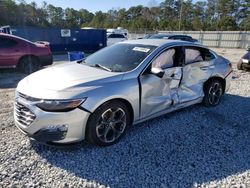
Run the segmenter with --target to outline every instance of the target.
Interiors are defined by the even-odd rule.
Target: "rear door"
[[[178,54],[179,48],[172,48],[166,50],[161,53],[156,57],[145,71],[140,77],[141,91],[141,117],[142,119],[155,114],[156,113],[163,111],[169,108],[174,105],[179,103],[178,90],[180,82],[182,75],[182,66],[179,67],[177,57],[181,57]],[[165,71],[164,76],[161,78],[149,72],[152,67],[160,68]]]
[[[199,98],[204,96],[203,87],[204,82],[208,80],[208,79],[212,74],[215,68],[214,63],[215,56],[207,49],[198,47],[188,46],[186,47],[185,48],[185,62],[183,66],[183,76],[178,93],[180,102],[181,103],[198,99]]]
[[[17,42],[15,40],[0,36],[0,66],[9,67],[16,65],[17,57],[17,53],[20,51],[15,47],[17,46]]]

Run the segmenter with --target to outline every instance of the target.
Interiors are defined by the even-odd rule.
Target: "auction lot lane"
[[[201,105],[196,105],[146,122],[130,128],[125,136],[118,144],[106,148],[93,147],[83,142],[66,149],[58,149],[45,146],[32,142],[15,128],[13,120],[13,109],[14,89],[18,81],[25,75],[8,70],[0,71],[0,187],[80,187],[200,187],[230,187],[237,186],[250,187],[250,86],[250,73],[236,70],[236,65],[234,60],[234,76],[230,90],[224,97],[221,104],[214,108],[206,108]]]

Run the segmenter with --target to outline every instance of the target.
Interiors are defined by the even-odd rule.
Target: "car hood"
[[[122,74],[120,73],[109,72],[98,68],[92,67],[86,65],[70,62],[72,63],[67,63],[50,67],[34,73],[28,76],[19,82],[17,89],[17,91],[26,95],[31,96],[37,98],[44,98],[48,99],[59,98],[68,98],[80,92],[82,92],[95,88],[93,87],[102,87],[106,82],[120,81],[122,78]]]

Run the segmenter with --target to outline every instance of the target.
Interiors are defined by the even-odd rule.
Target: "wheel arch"
[[[128,109],[130,117],[130,123],[131,125],[134,121],[134,110],[131,103],[127,100],[123,98],[112,98],[114,99],[105,100],[107,101],[103,102],[95,108],[91,114],[95,112],[94,111],[98,109],[98,108],[106,103],[117,101],[121,102],[126,105],[126,106]],[[88,120],[89,122],[89,119]]]
[[[226,85],[226,80],[223,78],[219,76],[214,76],[210,77],[204,84],[203,87],[203,91],[205,91],[206,86],[207,88],[208,83],[209,83],[215,80],[219,81],[222,85],[223,89],[223,93],[225,93]]]
[[[117,101],[121,102],[126,105],[126,106],[128,109],[130,117],[130,124],[132,124],[134,120],[134,110],[130,102],[127,100],[123,98],[114,98],[109,100],[108,100],[100,105],[98,108],[102,105],[106,103],[113,102],[113,101]]]
[[[18,61],[17,66],[17,68],[21,68],[22,60],[26,58],[30,58],[28,57],[33,58],[35,58],[40,64],[40,60],[38,56],[31,54],[26,54],[22,56],[21,56]]]
[[[114,99],[110,99],[104,102],[99,105],[98,106],[98,107],[93,110],[88,117],[88,118],[86,122],[86,127],[84,131],[85,139],[88,137],[87,132],[89,130],[90,122],[89,124],[92,115],[98,108],[107,103],[117,101],[121,102],[126,105],[126,106],[128,109],[130,116],[131,116],[129,125],[132,125],[134,120],[134,110],[130,102],[127,100],[123,98],[112,98]]]

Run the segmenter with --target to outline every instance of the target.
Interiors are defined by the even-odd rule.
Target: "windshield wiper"
[[[94,67],[102,68],[103,69],[107,71],[112,72],[112,70],[111,69],[100,64],[95,64]]]

